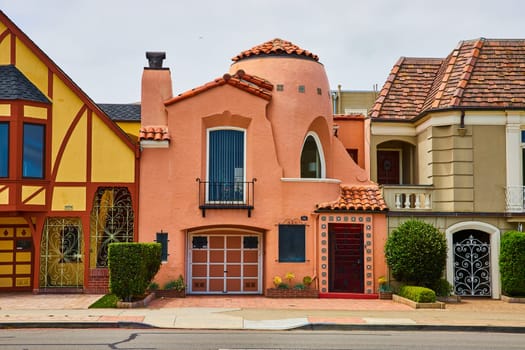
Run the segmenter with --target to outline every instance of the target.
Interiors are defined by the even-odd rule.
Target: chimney
[[[150,66],[144,68],[142,79],[141,104],[141,127],[158,126],[167,126],[167,113],[163,102],[173,97],[171,75],[169,68],[162,68],[163,61],[166,57],[165,52],[145,52]]]

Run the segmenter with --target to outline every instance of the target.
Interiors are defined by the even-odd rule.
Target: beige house
[[[371,179],[381,184],[386,202],[390,209],[388,216],[389,233],[407,219],[416,218],[431,223],[445,233],[449,247],[447,262],[446,277],[458,295],[500,297],[500,278],[498,264],[500,234],[512,229],[520,231],[525,220],[524,198],[525,94],[525,40],[497,40],[481,38],[462,42],[445,58],[400,58],[391,71],[369,115],[371,119],[370,161]]]

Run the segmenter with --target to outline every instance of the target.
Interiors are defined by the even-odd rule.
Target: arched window
[[[314,132],[309,132],[304,142],[302,151],[301,156],[301,178],[324,178],[325,176],[324,156],[321,144],[318,137]]]

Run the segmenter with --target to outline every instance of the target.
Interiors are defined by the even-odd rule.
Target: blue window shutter
[[[8,165],[9,163],[9,123],[0,123],[0,177],[9,177],[9,169]]]
[[[209,179],[209,200],[214,201],[227,201],[242,200],[243,197],[242,193],[244,178],[244,132],[237,130],[214,130],[209,132],[209,167],[208,171]]]

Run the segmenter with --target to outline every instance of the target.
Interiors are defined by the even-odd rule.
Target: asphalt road
[[[15,349],[19,350],[48,349],[167,349],[202,350],[278,350],[285,349],[308,350],[342,350],[423,349],[435,350],[440,349],[465,350],[524,349],[525,334],[461,332],[432,332],[420,331],[416,332],[400,331],[393,332],[385,331],[300,331],[274,332],[262,331],[258,332],[248,331],[194,331],[172,330],[109,329],[0,329],[0,346],[2,350]]]

